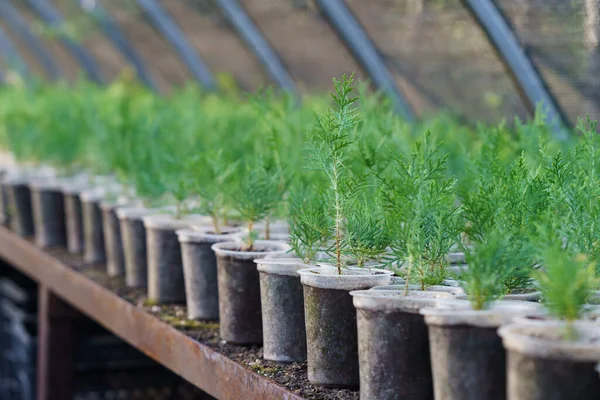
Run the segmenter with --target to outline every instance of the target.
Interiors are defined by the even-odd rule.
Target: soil
[[[187,312],[186,307],[182,305],[159,305],[147,299],[146,294],[146,289],[135,289],[126,287],[124,277],[109,277],[106,272],[106,266],[102,264],[85,265],[82,256],[69,254],[65,249],[57,248],[47,251],[52,255],[99,284],[112,291],[127,301],[148,312],[201,343],[208,346],[257,373],[285,387],[290,391],[308,400],[359,400],[359,392],[354,390],[326,388],[310,384],[307,377],[307,367],[306,362],[286,364],[281,364],[264,360],[261,346],[238,346],[219,340],[219,323],[215,321],[204,321],[190,320],[186,318]]]

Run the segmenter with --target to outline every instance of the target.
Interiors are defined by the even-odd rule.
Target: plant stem
[[[248,226],[248,251],[252,251],[253,249],[254,240],[253,237],[253,221],[249,221]]]
[[[211,217],[213,226],[213,228],[216,234],[220,234],[221,232],[217,216],[213,214]]]
[[[270,219],[268,215],[265,219],[265,239],[268,240],[270,239]]]
[[[409,255],[409,263],[408,270],[406,275],[404,292],[404,296],[408,296],[410,278],[412,269],[413,259],[412,255]]]
[[[175,218],[177,219],[181,219],[182,213],[182,206],[180,201],[176,201],[176,211]]]
[[[339,276],[342,274],[341,269],[341,221],[342,217],[341,208],[341,200],[339,190],[339,173],[337,167],[337,163],[334,158],[333,165],[333,177],[332,182],[335,195],[335,208],[336,212],[335,221],[335,235],[336,257],[336,265]]]

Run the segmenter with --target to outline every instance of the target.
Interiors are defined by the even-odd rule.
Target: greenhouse
[[[208,399],[255,400],[596,400],[600,399],[600,140],[600,2],[594,0],[143,0],[0,0],[0,400]]]

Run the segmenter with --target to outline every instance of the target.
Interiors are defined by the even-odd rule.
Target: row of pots
[[[161,303],[186,302],[190,319],[220,320],[221,339],[238,344],[263,344],[265,359],[279,362],[308,361],[308,378],[313,383],[325,386],[359,388],[362,399],[557,399],[600,399],[600,380],[594,368],[600,357],[600,325],[596,322],[578,322],[579,341],[565,342],[558,337],[560,322],[525,320],[526,316],[542,315],[538,303],[518,301],[499,302],[487,311],[472,311],[467,301],[456,299],[464,295],[458,287],[436,287],[426,291],[411,290],[406,297],[403,293],[404,286],[391,286],[391,272],[375,269],[345,269],[340,276],[334,268],[305,266],[296,258],[285,258],[288,247],[282,242],[258,241],[253,252],[242,251],[238,238],[241,232],[233,228],[220,235],[212,233],[201,216],[189,216],[178,220],[160,211],[128,206],[128,202],[108,201],[104,190],[86,190],[87,185],[78,182],[58,185],[36,180],[30,185],[26,180],[8,179],[2,183],[2,197],[12,229],[24,236],[35,234],[35,243],[41,247],[67,245],[70,252],[83,252],[88,263],[106,262],[108,275],[124,276],[129,287],[148,287],[148,298]]]

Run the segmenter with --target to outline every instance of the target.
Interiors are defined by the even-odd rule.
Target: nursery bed
[[[358,391],[322,388],[308,383],[305,363],[296,363],[284,365],[263,360],[261,346],[237,346],[219,341],[218,323],[213,321],[187,321],[185,307],[178,305],[156,305],[147,301],[144,290],[126,288],[123,278],[111,278],[106,275],[104,265],[85,265],[82,257],[70,255],[65,249],[40,250],[31,241],[21,238],[4,227],[0,227],[0,257],[39,283],[40,291],[47,290],[96,321],[158,362],[218,399],[337,399],[350,400],[359,398]]]

